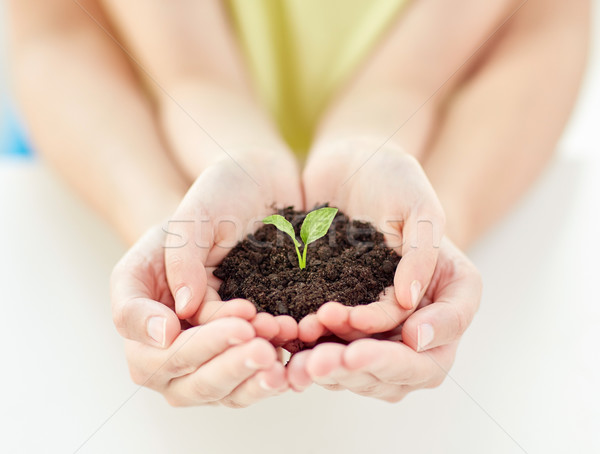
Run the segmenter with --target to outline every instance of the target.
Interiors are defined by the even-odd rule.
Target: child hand
[[[250,308],[255,311],[254,305],[245,299],[222,302],[218,292],[220,281],[211,273],[225,256],[245,235],[254,231],[264,217],[271,213],[273,203],[301,206],[302,201],[298,176],[294,165],[257,165],[253,163],[225,160],[213,165],[204,171],[189,190],[169,223],[164,256],[167,280],[175,302],[175,311],[180,319],[186,319],[191,325],[200,325],[217,316],[236,315],[245,318]],[[266,313],[258,313],[251,321],[258,335],[278,345],[297,338],[298,326],[295,320],[288,316],[273,316]]]
[[[349,307],[334,303],[325,303],[318,312],[305,318],[300,324],[299,338],[306,342],[310,342],[327,333],[349,340],[395,328],[412,313],[421,300],[430,282],[436,266],[440,241],[443,236],[445,217],[439,201],[421,167],[415,159],[401,150],[386,145],[374,154],[378,144],[352,141],[313,152],[304,172],[303,181],[307,208],[326,201],[342,210],[350,217],[370,221],[384,232],[387,244],[402,256],[395,273],[394,285],[379,302],[363,306]]]
[[[479,305],[481,294],[481,278],[474,266],[450,241],[444,238],[441,245],[439,257],[431,283],[417,310],[405,320],[401,327],[388,333],[384,337],[390,340],[360,339],[347,345],[324,343],[294,355],[287,367],[288,379],[293,389],[302,390],[314,382],[331,389],[347,389],[355,393],[396,403],[409,392],[417,389],[435,387],[442,383],[453,362],[458,342],[471,321]]]

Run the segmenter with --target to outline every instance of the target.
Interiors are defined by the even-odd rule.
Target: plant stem
[[[298,257],[300,270],[305,268],[305,258],[304,256],[304,261],[302,255],[301,255],[298,247],[295,243],[295,249]]]
[[[303,250],[302,265],[300,266],[302,270],[303,269],[306,267],[306,259],[308,244],[305,244]]]

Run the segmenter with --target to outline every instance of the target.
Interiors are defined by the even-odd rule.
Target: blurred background
[[[125,250],[113,232],[28,151],[10,96],[5,47],[1,48],[0,83],[0,284],[3,314],[0,335],[3,363],[0,374],[0,452],[119,452],[294,453],[403,451],[413,453],[600,453],[600,389],[599,333],[600,329],[599,263],[600,241],[600,9],[595,3],[593,38],[588,69],[577,106],[552,163],[513,212],[482,239],[469,253],[483,274],[485,287],[481,310],[462,341],[454,368],[441,388],[414,393],[397,406],[313,388],[301,395],[290,394],[241,411],[219,408],[171,409],[159,395],[130,383],[120,340],[111,324],[107,276]],[[0,45],[5,40],[4,1],[0,5]]]
[[[6,40],[5,10],[6,6],[3,1],[0,6],[0,88],[0,157],[12,156],[10,157],[26,156],[29,154],[24,140],[24,136],[20,130],[12,104],[7,78],[7,59],[5,42]]]

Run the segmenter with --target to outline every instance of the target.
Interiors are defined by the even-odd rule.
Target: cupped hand
[[[204,170],[189,190],[168,224],[164,258],[168,284],[174,298],[175,310],[179,318],[187,320],[191,325],[201,325],[225,309],[229,315],[237,315],[233,309],[238,308],[243,312],[246,306],[254,306],[249,301],[241,300],[222,302],[218,292],[221,281],[213,276],[213,271],[226,255],[245,235],[254,231],[261,225],[261,219],[273,212],[273,206],[293,205],[300,208],[303,204],[298,173],[295,160],[287,155],[275,155],[270,158],[266,153],[261,161],[223,159]],[[266,313],[258,313],[251,321],[258,335],[278,345],[297,338],[298,326],[295,320],[288,316],[273,316]]]
[[[441,244],[439,256],[431,282],[417,310],[408,316],[402,325],[378,337],[359,339],[345,345],[334,343],[323,343],[310,350],[305,350],[294,355],[287,367],[288,380],[293,389],[301,391],[314,382],[330,389],[347,389],[355,393],[392,402],[400,401],[409,391],[438,386],[444,379],[453,363],[459,339],[469,325],[479,305],[482,285],[480,275],[472,263],[445,237]]]
[[[145,386],[162,393],[169,403],[174,406],[184,406],[214,404],[218,403],[231,407],[245,407],[265,398],[281,394],[288,389],[283,363],[279,361],[275,349],[271,343],[264,339],[256,337],[255,331],[250,323],[236,317],[215,319],[203,325],[190,328],[182,332],[168,348],[161,349],[134,341],[126,341],[126,353],[132,379],[136,384]]]
[[[439,245],[444,232],[445,216],[435,193],[417,160],[400,149],[392,146],[368,141],[349,140],[331,145],[321,145],[312,152],[303,174],[306,207],[310,208],[318,203],[328,202],[344,211],[350,218],[369,221],[385,234],[386,243],[402,256],[395,273],[394,284],[377,302],[363,306],[347,307],[335,302],[328,302],[315,314],[307,316],[299,325],[299,338],[305,342],[313,342],[322,336],[331,333],[348,341],[395,328],[414,311],[428,288],[437,264]]]
[[[205,325],[182,330],[182,325],[174,310],[174,301],[167,284],[163,248],[166,232],[159,226],[148,231],[126,254],[114,268],[111,278],[111,297],[114,322],[119,332],[125,339],[127,361],[133,381],[161,392],[172,405],[194,405],[218,403],[233,407],[246,406],[261,399],[281,393],[288,388],[283,365],[277,360],[277,352],[271,343],[258,337],[252,322],[256,319],[256,309],[247,302],[228,301]]]

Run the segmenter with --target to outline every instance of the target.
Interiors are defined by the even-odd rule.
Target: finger
[[[279,333],[280,327],[274,316],[265,312],[258,312],[251,322],[256,332],[257,336],[267,340],[270,340],[276,337]]]
[[[158,300],[162,295],[156,294],[157,271],[154,267],[154,263],[162,263],[162,253],[161,246],[164,236],[160,228],[153,228],[144,235],[117,264],[112,272],[110,286],[112,313],[114,323],[120,335],[128,339],[163,348],[169,346],[181,330],[181,325],[176,315],[169,307]]]
[[[384,384],[381,389],[377,390],[377,395],[370,396],[391,403],[395,403],[399,402],[410,392],[414,390],[420,388],[404,385],[396,385]],[[369,396],[369,394],[360,394],[363,395]]]
[[[316,314],[319,321],[322,324],[334,334],[340,336],[354,331],[348,322],[348,314],[351,308],[338,302],[327,302],[319,308]]]
[[[346,347],[343,345],[335,343],[323,343],[313,348],[310,355],[306,361],[306,371],[313,381],[321,386],[332,385],[337,385],[337,382],[330,376],[333,371],[342,366],[342,361],[343,353]]]
[[[260,370],[269,370],[277,360],[275,349],[267,340],[256,338],[240,345],[230,348],[201,366],[193,373],[172,380],[169,385],[169,395],[176,396],[190,404],[198,404],[220,400],[229,394],[243,382]]]
[[[286,379],[284,366],[280,362],[275,362],[272,368],[257,373],[238,386],[232,393],[221,400],[222,405],[232,408],[244,408],[266,398],[282,394],[289,388]]]
[[[431,199],[437,201],[431,202],[432,206],[427,206],[412,213],[405,222],[402,231],[403,244],[401,252],[402,258],[397,267],[394,279],[396,297],[401,307],[408,310],[416,307],[428,286],[436,266],[440,242],[442,237],[445,223],[443,212],[436,199]]]
[[[472,265],[465,263],[458,274],[434,293],[435,302],[420,309],[410,316],[404,324],[402,331],[403,342],[418,352],[430,349],[450,343],[460,338],[471,322],[478,308],[481,297],[482,285],[480,275]]]
[[[235,345],[239,345],[254,338],[254,330],[248,322],[235,318],[228,318],[214,321],[205,325],[191,328],[182,332],[168,349],[161,350],[138,342],[131,342],[127,344],[127,356],[133,381],[138,384],[161,390],[165,387],[169,380],[189,374],[195,371],[203,364]]]
[[[294,391],[300,392],[306,389],[314,382],[306,370],[306,362],[311,353],[311,350],[305,350],[293,355],[286,367],[287,379]]]
[[[326,328],[319,320],[316,314],[309,314],[299,321],[298,328],[298,338],[303,342],[309,344],[316,341],[321,337],[327,334],[328,330]]]
[[[392,384],[418,384],[424,382],[434,375],[440,373],[440,367],[428,354],[418,354],[402,343],[369,339],[364,339],[352,342],[344,352],[343,362],[349,370],[359,370],[370,373],[381,381]]]
[[[404,322],[412,311],[403,309],[398,303],[395,297],[394,288],[386,289],[386,293],[382,295],[379,301],[367,305],[352,307],[349,314],[349,323],[352,328],[361,332],[370,334],[388,331],[393,329]]]
[[[319,385],[326,386],[330,389],[334,388],[341,389],[359,388],[366,384],[372,385],[377,381],[375,377],[363,371],[351,371],[345,368],[344,359],[344,353],[347,347],[343,345],[334,343],[325,343],[319,345],[312,350],[306,361],[306,371],[312,380]]]
[[[328,302],[319,308],[316,314],[319,321],[327,330],[338,337],[347,341],[351,341],[364,336],[364,333],[357,331],[354,327],[350,325],[349,315],[352,308],[337,302]]]
[[[180,319],[187,319],[197,312],[205,296],[207,285],[207,274],[205,266],[209,250],[213,243],[211,222],[202,222],[202,216],[197,205],[187,201],[187,196],[182,202],[179,209],[168,223],[165,229],[166,236],[164,254],[167,280],[172,294],[175,300],[175,310]]]
[[[368,372],[360,371],[351,371],[342,366],[335,369],[328,375],[328,379],[335,383],[335,385],[327,385],[328,388],[345,389],[353,393],[363,396],[384,400],[390,402],[397,402],[405,396],[409,387],[405,385],[399,385],[387,383],[380,380]]]
[[[278,333],[272,340],[273,343],[278,346],[283,345],[292,340],[297,339],[298,335],[298,323],[290,316],[284,315],[274,317],[278,325],[279,329]]]
[[[250,321],[256,316],[256,307],[249,301],[241,299],[235,299],[226,301],[216,300],[205,300],[195,314],[188,319],[192,325],[199,325],[207,323],[212,320],[219,318],[232,317],[238,317]]]
[[[169,346],[181,331],[181,322],[172,310],[163,304],[147,298],[139,297],[126,300],[113,304],[113,321],[120,335],[127,339],[134,340],[155,347],[165,348]]]
[[[389,393],[389,388],[393,387],[397,388],[397,385],[392,385],[382,382],[370,373],[361,371],[351,371],[344,367],[339,367],[331,372],[329,377],[338,384],[339,387],[346,389],[356,394],[368,397],[381,398]]]

